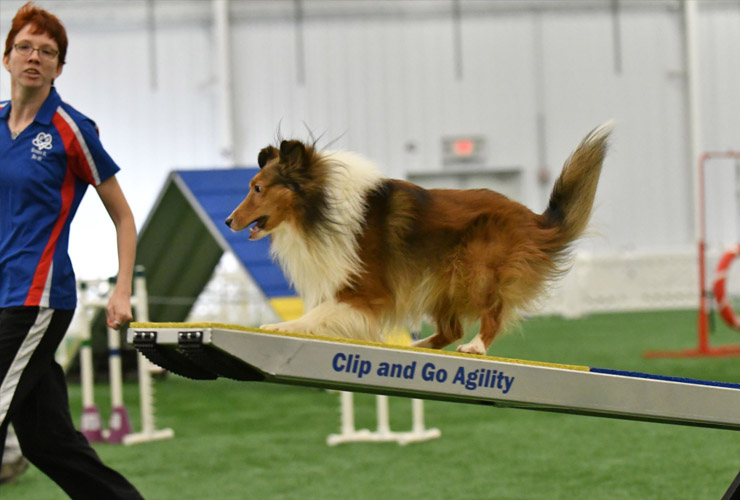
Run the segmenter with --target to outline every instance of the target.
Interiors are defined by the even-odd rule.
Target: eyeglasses
[[[38,48],[34,48],[30,43],[22,42],[13,46],[18,54],[22,56],[27,57],[31,55],[34,51],[38,52],[40,58],[48,60],[53,60],[59,55],[59,51],[47,46],[42,47]]]

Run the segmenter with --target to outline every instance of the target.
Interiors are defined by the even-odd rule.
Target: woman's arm
[[[113,175],[96,187],[99,196],[116,228],[117,240],[118,262],[119,267],[117,281],[112,295],[107,306],[107,322],[110,327],[116,329],[132,319],[131,300],[132,277],[135,259],[137,238],[134,218],[122,190],[115,177]]]

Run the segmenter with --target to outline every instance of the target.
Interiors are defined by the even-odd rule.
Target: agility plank
[[[727,429],[740,430],[740,384],[723,383],[567,365],[552,364],[379,344],[297,334],[277,333],[252,328],[214,323],[132,323],[127,340],[153,362],[177,374],[194,379],[212,379],[224,377],[245,381],[260,381],[409,397],[625,419]]]

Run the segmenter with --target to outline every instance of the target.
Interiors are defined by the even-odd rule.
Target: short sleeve
[[[79,124],[81,153],[74,164],[75,174],[93,186],[97,186],[104,181],[117,173],[120,169],[105,149],[102,144],[99,137],[99,131],[95,123],[89,119],[84,119]]]
[[[77,177],[83,181],[96,187],[110,177],[116,174],[120,169],[104,148],[99,138],[98,129],[93,121],[71,109],[67,110],[61,105],[53,117],[53,122],[62,139],[69,166]]]

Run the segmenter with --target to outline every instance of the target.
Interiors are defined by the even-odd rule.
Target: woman
[[[0,104],[0,382],[0,457],[8,424],[12,422],[25,457],[51,478],[73,499],[142,499],[141,495],[123,476],[104,465],[83,436],[75,430],[70,414],[64,375],[53,356],[71,321],[76,303],[75,279],[68,253],[68,240],[70,224],[88,184],[93,185],[116,227],[119,268],[117,283],[107,307],[107,323],[115,329],[132,319],[130,297],[136,241],[136,231],[131,211],[114,175],[119,169],[100,144],[95,123],[62,101],[52,83],[62,74],[67,48],[65,28],[56,17],[29,2],[17,12],[6,40],[2,64],[11,75],[11,101]]]

